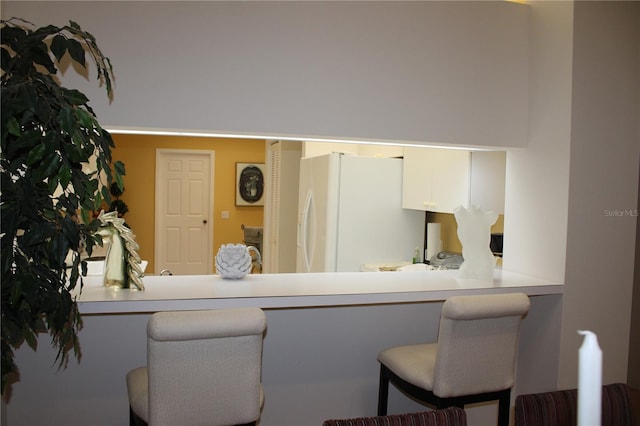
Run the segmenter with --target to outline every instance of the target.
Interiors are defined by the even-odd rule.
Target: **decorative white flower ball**
[[[252,265],[252,259],[245,245],[243,244],[225,244],[220,247],[216,256],[216,270],[218,274],[227,279],[239,279],[244,277],[251,271]]]

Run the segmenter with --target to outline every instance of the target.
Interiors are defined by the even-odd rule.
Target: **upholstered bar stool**
[[[530,306],[528,296],[522,293],[450,297],[442,306],[437,343],[431,343],[393,347],[380,352],[377,359],[381,363],[378,408],[378,416],[386,415],[389,382],[414,398],[437,408],[442,408],[495,400],[499,401],[498,425],[505,426],[509,425],[510,409],[510,392],[514,382],[514,374],[520,323]]]
[[[147,366],[131,370],[126,377],[130,407],[130,425],[148,424],[153,426],[224,425],[254,424],[260,416],[263,399],[261,379],[263,336],[266,326],[265,312],[257,308],[198,311],[160,312],[152,315],[147,326]]]

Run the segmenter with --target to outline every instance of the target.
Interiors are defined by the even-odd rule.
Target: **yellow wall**
[[[457,223],[453,214],[443,213],[430,213],[430,222],[440,223],[441,225],[442,250],[445,251],[460,253],[462,252],[462,246],[457,236]],[[499,216],[496,222],[491,228],[491,233],[502,233],[504,228],[504,215],[499,215]]]
[[[242,223],[248,226],[263,226],[263,206],[235,206],[235,162],[265,163],[265,144],[264,140],[141,135],[131,135],[113,134],[116,147],[113,152],[113,159],[122,161],[125,165],[127,174],[124,178],[125,191],[120,198],[127,204],[129,211],[125,216],[125,220],[131,227],[140,246],[139,253],[142,258],[149,261],[147,270],[150,275],[154,272],[155,182],[155,168],[156,148],[172,149],[194,149],[215,151],[214,179],[213,183],[214,193],[214,213],[213,239],[214,257],[220,245],[227,243],[240,243],[243,239]],[[229,211],[229,219],[221,219],[221,211]]]

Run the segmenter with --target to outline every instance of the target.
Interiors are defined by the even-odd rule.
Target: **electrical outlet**
[[[229,211],[224,210],[222,211],[221,212],[221,218],[224,219],[229,219],[230,216]]]

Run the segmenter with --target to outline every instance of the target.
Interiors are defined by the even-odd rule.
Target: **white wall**
[[[503,268],[563,283],[565,272],[566,236],[568,213],[568,181],[571,105],[571,79],[572,25],[573,15],[572,4],[568,2],[536,2],[530,5],[529,29],[530,33],[529,106],[528,148],[524,150],[508,150],[505,195],[504,254]],[[562,343],[550,336],[548,347],[552,348]],[[550,350],[539,356],[558,357],[557,352]],[[535,392],[554,389],[539,387],[528,391]],[[558,374],[556,364],[554,374]]]
[[[570,169],[569,186],[569,216],[567,242],[567,263],[559,384],[565,387],[577,384],[576,352],[583,339],[576,333],[578,329],[592,330],[598,335],[605,359],[603,377],[605,383],[626,382],[634,269],[635,260],[638,255],[635,251],[640,143],[638,118],[640,109],[640,3],[636,2],[576,2],[574,12],[574,30]]]
[[[565,285],[558,384],[560,388],[575,388],[577,384],[577,352],[581,342],[577,329],[590,329],[598,334],[604,353],[603,382],[626,382],[629,333],[635,252],[636,216],[608,216],[606,211],[635,210],[637,205],[640,144],[638,133],[640,58],[640,4],[632,2],[533,2],[530,6],[530,91],[529,141],[527,150],[510,149],[507,158],[504,267],[543,278],[564,281]]]
[[[87,83],[68,73],[67,80],[88,95],[102,125],[256,133],[264,135],[324,136],[362,139],[395,140],[493,146],[525,146],[527,111],[527,6],[506,2],[239,2],[209,1],[184,3],[179,1],[145,2],[78,1],[72,2],[3,2],[2,17],[21,16],[39,25],[51,24],[62,25],[73,19],[95,36],[104,53],[111,58],[116,74],[114,103],[108,106],[105,93],[96,88],[93,75]]]
[[[565,273],[566,235],[569,190],[568,185],[571,127],[571,96],[573,5],[569,2],[533,2],[530,6],[530,35],[529,104],[528,148],[524,150],[509,150],[507,157],[507,176],[505,188],[504,267],[534,276],[563,282]]]

